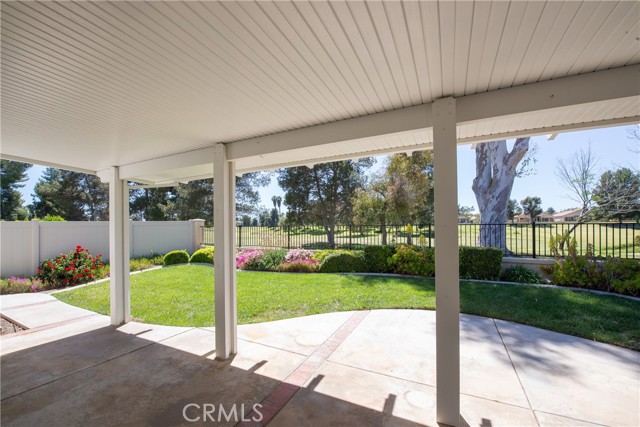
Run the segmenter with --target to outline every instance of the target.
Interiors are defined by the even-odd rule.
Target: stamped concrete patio
[[[239,327],[240,353],[228,361],[214,361],[214,329],[158,326],[132,322],[121,327],[110,327],[108,317],[64,304],[45,294],[0,296],[2,314],[30,330],[1,337],[1,421],[3,426],[71,426],[78,425],[139,426],[212,425],[327,426],[435,426],[435,312],[412,310],[387,310],[334,313]],[[640,353],[500,320],[461,315],[461,361],[462,417],[468,426],[640,426]],[[246,418],[263,418],[259,423],[217,419],[220,404],[230,413],[234,402]],[[214,420],[203,421],[202,409],[215,404]],[[264,405],[251,413],[254,404]]]

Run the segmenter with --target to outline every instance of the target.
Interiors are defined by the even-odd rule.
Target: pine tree
[[[27,171],[33,166],[30,164],[6,160],[0,160],[0,219],[5,220],[23,220],[28,218],[28,211],[23,205],[21,194],[18,189],[24,187],[24,182],[28,180]]]

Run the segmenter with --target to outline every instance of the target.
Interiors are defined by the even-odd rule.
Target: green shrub
[[[313,259],[308,259],[306,260],[297,260],[283,263],[278,266],[277,271],[282,272],[310,273],[317,271],[319,264],[317,260]]]
[[[40,280],[25,278],[11,277],[7,279],[0,279],[0,295],[9,294],[23,293],[34,292],[39,292],[47,289]]]
[[[501,275],[501,280],[509,282],[523,283],[538,284],[543,284],[547,282],[535,271],[531,269],[521,265],[516,265],[505,270]]]
[[[189,255],[186,250],[175,250],[165,254],[163,260],[163,265],[169,265],[180,264],[189,262]]]
[[[351,253],[351,251],[343,249],[323,249],[325,250],[316,251],[313,256],[312,258],[315,259],[321,264],[328,255],[334,254],[338,254]]]
[[[130,258],[130,271],[137,271],[144,270],[150,268],[154,266],[158,266],[163,265],[163,255],[155,255],[153,253],[146,257]]]
[[[61,216],[48,214],[43,218],[39,220],[43,221],[60,222],[65,222],[66,220]]]
[[[435,272],[435,253],[433,248],[428,248],[405,245],[400,245],[395,249],[395,253],[389,258],[389,267],[394,273],[421,276],[433,277]]]
[[[334,253],[327,255],[321,263],[319,269],[321,273],[355,272],[366,272],[366,269],[363,251],[335,251]]]
[[[67,254],[61,254],[55,258],[43,261],[34,277],[39,280],[48,288],[57,288],[84,283],[104,277],[104,269],[105,265],[102,261],[102,255],[92,256],[88,250],[78,245],[75,250]]]
[[[389,264],[389,259],[395,254],[395,246],[385,245],[383,246],[368,246],[364,248],[365,265],[368,272],[377,273],[392,273],[392,268]]]
[[[634,296],[640,296],[640,262],[631,259],[609,258],[603,263],[603,275],[607,283],[612,291],[623,294],[628,294]]]
[[[459,247],[460,265],[460,279],[499,280],[502,267],[502,252],[499,248],[479,247]]]
[[[260,256],[256,260],[255,270],[262,271],[278,271],[279,266],[284,263],[287,255],[287,250],[281,249],[277,249],[275,250],[270,250],[266,251]]]
[[[214,246],[207,246],[197,250],[193,254],[189,260],[190,263],[197,263],[214,264]]]

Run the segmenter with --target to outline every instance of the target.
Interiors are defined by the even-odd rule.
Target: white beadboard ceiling
[[[95,171],[203,148],[218,142],[226,143],[423,104],[448,96],[458,97],[640,63],[640,1],[598,1],[364,2],[355,1],[275,2],[24,2],[2,1],[1,6],[1,155]],[[547,128],[590,124],[640,116],[638,98],[622,100],[460,125],[458,130],[461,142]],[[250,170],[340,158],[374,150],[385,152],[429,147],[431,128],[407,133],[294,150],[237,160],[237,169]],[[209,165],[146,176],[146,180],[159,181],[211,173]]]

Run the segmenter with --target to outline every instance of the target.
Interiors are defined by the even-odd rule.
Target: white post
[[[129,191],[127,181],[119,179],[119,167],[111,167],[109,171],[109,214],[110,294],[111,325],[120,325],[130,320],[130,293],[129,270],[130,249],[129,234],[130,229],[129,220]]]
[[[38,220],[31,220],[32,244],[32,264],[34,271],[38,269],[40,265],[40,224]]]
[[[436,274],[436,380],[437,405],[437,423],[458,427],[460,423],[460,365],[459,318],[459,275],[457,183],[456,102],[454,98],[445,98],[434,102],[432,111],[433,121],[434,157],[434,193],[436,241],[435,248]]]
[[[193,251],[195,252],[203,246],[203,228],[205,225],[205,220],[199,219],[191,219],[192,229],[192,237],[191,239],[193,243]]]
[[[216,144],[214,151],[214,243],[215,251],[214,255],[215,275],[215,314],[216,358],[226,359],[232,354],[237,353],[237,326],[236,293],[235,240],[235,177],[234,162],[227,161],[226,147],[222,144]]]

